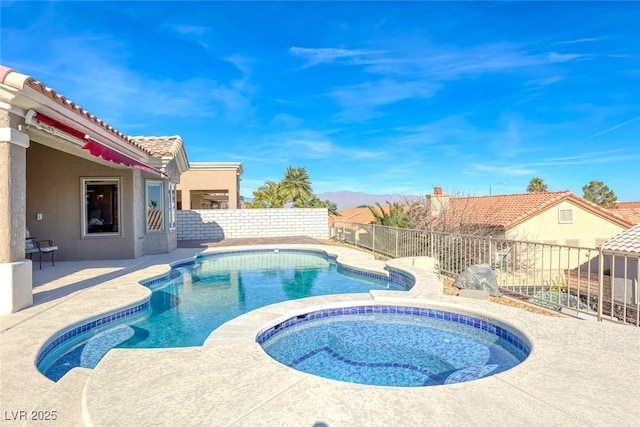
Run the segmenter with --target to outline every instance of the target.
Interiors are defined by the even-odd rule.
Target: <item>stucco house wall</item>
[[[182,210],[200,209],[202,200],[199,194],[190,195],[192,191],[208,191],[221,190],[228,191],[228,209],[236,209],[240,208],[240,176],[242,173],[242,167],[240,163],[205,163],[191,162],[189,169],[182,174],[177,189],[180,193],[180,202]]]
[[[507,234],[512,238],[564,245],[595,247],[626,229],[626,228],[566,200],[543,211],[510,229]],[[561,223],[559,210],[572,210],[573,219],[571,223]]]
[[[565,200],[537,214],[508,230],[506,237],[517,240],[524,240],[549,244],[549,246],[538,246],[536,263],[537,267],[566,269],[585,268],[588,263],[595,267],[598,251],[561,250],[557,245],[576,246],[586,248],[595,248],[601,245],[609,238],[623,231],[626,228],[618,224],[568,200]],[[567,224],[560,221],[560,210],[572,210],[572,221]]]
[[[27,152],[27,193],[26,212],[27,226],[32,234],[38,238],[52,239],[59,248],[55,259],[64,260],[97,259],[102,258],[135,258],[144,254],[168,252],[177,246],[176,233],[172,232],[172,238],[166,233],[146,233],[146,209],[144,201],[145,182],[145,173],[140,170],[111,168],[48,147],[33,141]],[[120,235],[82,236],[81,199],[82,192],[81,178],[120,178],[120,212],[119,219]],[[37,214],[42,214],[42,220],[37,220]]]

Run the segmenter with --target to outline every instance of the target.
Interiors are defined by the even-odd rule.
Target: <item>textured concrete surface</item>
[[[640,414],[637,398],[640,387],[640,332],[636,327],[544,316],[475,299],[438,295],[439,279],[422,268],[403,267],[417,276],[417,285],[409,292],[376,291],[365,294],[322,296],[271,305],[236,318],[214,331],[202,347],[167,349],[117,349],[110,351],[94,370],[74,369],[56,384],[39,374],[33,362],[48,338],[76,323],[149,298],[149,291],[136,282],[166,272],[169,262],[194,256],[201,248],[181,248],[171,254],[124,261],[56,263],[56,267],[34,271],[36,305],[0,319],[0,418],[2,425],[23,425],[25,420],[11,419],[17,413],[56,411],[56,420],[27,423],[53,425],[140,426],[144,425],[325,426],[483,425],[608,426],[637,425]],[[532,344],[532,353],[521,365],[503,373],[467,383],[423,388],[374,387],[328,380],[290,369],[268,357],[254,339],[261,330],[297,314],[329,307],[377,303],[432,307],[454,311],[519,329]],[[335,246],[278,244],[282,247],[318,248],[339,256],[338,261],[372,271],[384,271],[384,264],[366,253]]]

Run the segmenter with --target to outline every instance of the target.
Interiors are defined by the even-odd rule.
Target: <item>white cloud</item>
[[[351,121],[365,121],[381,114],[376,109],[385,105],[392,104],[406,99],[417,98],[429,98],[438,90],[436,85],[421,81],[411,81],[401,82],[389,79],[375,81],[364,83],[358,85],[346,86],[335,89],[329,93],[343,109],[339,117],[344,120]]]
[[[552,52],[547,54],[548,60],[553,63],[559,63],[570,62],[578,60],[582,60],[589,59],[592,55],[580,54],[561,54],[556,52]]]
[[[307,61],[302,68],[306,68],[325,63],[330,63],[340,59],[351,59],[360,58],[383,53],[382,51],[374,51],[355,49],[329,48],[303,48],[294,46],[289,49],[290,53],[295,56],[299,56],[307,59]]]
[[[366,71],[387,76],[408,76],[425,79],[435,82],[458,79],[466,76],[520,70],[526,72],[534,68],[543,68],[551,64],[591,59],[591,56],[582,54],[550,52],[544,53],[529,53],[524,46],[508,43],[496,43],[466,47],[448,46],[444,45],[436,46],[425,42],[418,50],[413,46],[409,49],[404,50],[388,51],[375,57],[367,62]]]
[[[227,83],[197,76],[185,80],[160,79],[133,71],[128,65],[129,55],[128,46],[112,36],[85,35],[81,37],[61,37],[50,41],[49,50],[57,53],[48,58],[43,73],[34,74],[55,90],[117,128],[139,125],[154,116],[191,117],[217,117],[224,120],[236,121],[251,115],[253,111],[251,103],[251,88],[241,80]],[[43,68],[40,63],[25,64],[26,73]]]
[[[519,176],[535,174],[536,170],[525,165],[505,164],[493,164],[481,163],[472,165],[473,169],[474,169],[478,172],[485,173],[492,173],[498,176]]]
[[[210,31],[209,27],[198,26],[186,24],[167,24],[163,26],[172,31],[181,35],[187,35],[202,36]]]
[[[286,113],[278,113],[270,122],[271,126],[280,126],[290,128],[296,127],[300,125],[303,121],[302,119],[293,116]]]
[[[582,38],[557,42],[553,44],[556,45],[577,44],[595,42],[600,41],[606,39],[606,37],[590,37],[588,38]]]
[[[187,24],[161,24],[158,28],[162,31],[177,35],[179,38],[200,46],[208,50],[209,45],[206,40],[211,30],[209,27],[199,26]]]
[[[243,161],[270,162],[287,164],[293,161],[312,161],[333,160],[338,163],[366,159],[370,160],[384,157],[388,154],[383,150],[361,147],[354,147],[339,143],[330,138],[331,132],[323,132],[304,129],[261,135],[259,141],[252,137],[247,138],[252,144],[239,143],[233,156]],[[241,147],[248,147],[247,151],[243,152]]]

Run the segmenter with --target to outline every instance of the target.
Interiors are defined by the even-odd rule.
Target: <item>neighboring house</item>
[[[507,239],[542,243],[549,246],[542,246],[536,263],[542,263],[554,253],[553,260],[556,266],[561,265],[565,268],[575,268],[590,261],[594,262],[597,251],[593,251],[589,258],[585,258],[586,252],[559,250],[556,245],[593,248],[603,245],[608,239],[633,226],[632,222],[617,213],[594,204],[568,191],[532,193],[470,197],[450,197],[442,192],[441,187],[436,187],[433,195],[426,196],[426,201],[422,207],[422,221],[419,228],[448,232],[489,236],[495,239]],[[368,209],[345,210],[333,220],[366,224],[376,222]],[[366,230],[359,230],[358,240],[367,239]],[[495,260],[502,263],[506,254],[500,253],[503,258]]]
[[[632,222],[617,213],[594,204],[568,191],[524,193],[518,194],[452,198],[442,193],[440,188],[436,187],[434,194],[427,196],[427,207],[434,217],[448,216],[447,221],[458,224],[463,224],[469,228],[486,226],[494,230],[499,237],[560,245],[590,247],[600,246],[613,236],[633,226]]]
[[[633,222],[612,210],[602,208],[568,191],[531,193],[469,197],[451,197],[442,193],[441,187],[435,187],[434,194],[426,196],[426,215],[438,225],[435,229],[446,229],[445,221],[457,230],[466,229],[470,232],[479,228],[490,231],[493,236],[552,244],[572,246],[593,247],[599,246],[613,236],[633,226]],[[343,211],[337,216],[332,216],[329,222],[348,222],[364,224],[375,223],[375,218],[368,208],[351,208]],[[388,204],[382,207],[388,212]]]
[[[241,163],[232,162],[204,163],[191,162],[189,170],[182,174],[180,182],[177,187],[177,206],[179,210],[212,209],[241,209],[240,184],[240,177],[243,172]]]
[[[603,256],[603,267],[604,271],[608,276],[613,277],[614,291],[618,297],[617,300],[626,300],[628,303],[636,305],[640,303],[638,283],[640,282],[640,223],[632,227],[611,238],[602,246]]]
[[[52,239],[59,248],[55,256],[61,260],[135,258],[144,255],[170,252],[177,247],[176,216],[176,185],[189,165],[180,136],[164,137],[128,137],[35,79],[0,65],[0,314],[16,311],[32,303],[31,261],[25,259],[25,230],[27,226],[36,239]]]
[[[616,208],[612,208],[611,211],[620,215],[624,217],[628,220],[636,224],[640,223],[640,202],[618,202]]]

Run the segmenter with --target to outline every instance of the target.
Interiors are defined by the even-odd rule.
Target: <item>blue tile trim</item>
[[[337,258],[334,256],[330,256],[323,251],[318,250],[291,248],[279,248],[275,247],[267,249],[266,248],[256,249],[238,249],[207,253],[197,255],[197,259],[209,258],[213,257],[245,254],[268,253],[305,253],[322,256],[332,260]]]
[[[111,314],[106,315],[97,319],[84,323],[61,334],[52,339],[39,353],[36,359],[36,365],[39,365],[42,360],[54,349],[66,341],[76,336],[114,321],[134,315],[146,309],[149,305],[149,301],[137,305]]]
[[[399,314],[440,319],[450,322],[463,324],[486,331],[503,339],[527,355],[530,353],[531,347],[529,342],[518,334],[486,321],[462,314],[440,310],[428,308],[388,305],[368,305],[325,309],[304,314],[293,317],[271,327],[256,336],[256,342],[261,345],[279,332],[289,327],[316,319],[345,315],[362,314]]]
[[[393,283],[397,284],[408,290],[414,286],[415,282],[415,277],[411,274],[404,271],[386,267],[389,272],[389,280]]]
[[[362,277],[370,278],[387,282],[391,280],[386,274],[364,270],[363,270],[337,263],[337,270],[342,273]]]
[[[196,260],[194,259],[192,260],[191,260],[180,262],[173,264],[171,264],[172,269],[183,268],[190,268],[195,266],[196,262]]]

